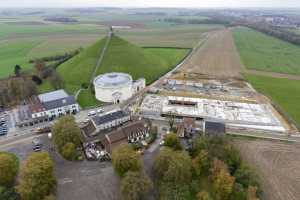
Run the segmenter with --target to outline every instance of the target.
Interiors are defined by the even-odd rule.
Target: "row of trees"
[[[63,157],[68,160],[75,160],[80,159],[81,155],[79,150],[78,152],[77,149],[81,149],[82,145],[82,137],[80,128],[78,126],[75,121],[74,117],[72,115],[68,115],[59,119],[54,125],[52,130],[53,134],[54,142],[55,143],[58,150]]]
[[[222,24],[226,25],[229,24],[229,21],[215,17],[211,17],[211,18],[204,19],[194,18],[165,18],[164,21],[166,22],[180,24]]]
[[[44,62],[60,61],[69,59],[78,54],[84,49],[81,48],[79,48],[75,50],[70,52],[64,53],[65,54],[51,56],[39,58],[33,59],[30,60],[29,63]]]
[[[262,22],[252,23],[244,22],[240,22],[242,23],[238,23],[238,25],[242,25],[251,28],[277,38],[291,43],[293,44],[300,45],[300,36],[295,33],[289,31],[279,27],[275,27],[267,24],[268,23]]]
[[[202,175],[208,175],[212,184],[215,199],[233,199],[247,200],[258,199],[257,196],[260,196],[262,192],[260,188],[259,180],[257,174],[249,167],[245,161],[243,161],[238,150],[225,138],[216,137],[216,138],[203,137],[199,137],[195,143],[194,148],[192,154],[194,166],[197,176],[201,176],[201,169],[202,171]]]
[[[121,179],[121,189],[122,195],[124,200],[139,200],[146,196],[153,186],[152,182],[147,175],[143,172],[143,166],[140,155],[136,152],[134,150],[130,145],[126,144],[122,144],[113,151],[112,156],[112,163],[115,170]]]
[[[0,199],[11,200],[16,200],[20,199],[25,200],[54,200],[54,196],[51,194],[55,188],[56,182],[54,171],[54,164],[48,153],[43,152],[39,153],[34,153],[30,155],[22,166],[20,172],[20,180],[19,184],[15,187],[16,178],[18,174],[19,168],[19,162],[16,156],[12,154],[8,153],[0,152]]]

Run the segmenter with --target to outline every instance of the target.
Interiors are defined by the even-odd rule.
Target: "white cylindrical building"
[[[97,100],[104,102],[108,102],[119,103],[130,98],[133,94],[133,90],[132,88],[133,84],[133,80],[131,76],[129,74],[123,73],[117,73],[113,72],[115,73],[109,73],[100,75],[94,79],[95,95]]]

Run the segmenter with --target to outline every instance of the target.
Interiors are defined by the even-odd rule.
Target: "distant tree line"
[[[79,21],[73,18],[67,17],[48,17],[43,20],[45,21],[51,21],[55,22],[68,23],[74,23]]]
[[[289,42],[293,44],[300,45],[300,36],[295,33],[288,31],[279,27],[277,27],[271,26],[263,22],[259,22],[261,23],[246,23],[241,25],[243,25],[256,30],[264,33],[282,40]]]
[[[79,48],[73,51],[69,52],[59,55],[45,57],[33,59],[29,60],[29,63],[34,63],[38,61],[46,62],[57,61],[61,61],[69,59],[74,56],[78,54],[82,51],[82,48]]]
[[[164,21],[166,22],[180,24],[222,24],[226,25],[230,24],[230,21],[229,21],[215,17],[215,18],[202,19],[194,18],[187,19],[183,18],[165,18]]]

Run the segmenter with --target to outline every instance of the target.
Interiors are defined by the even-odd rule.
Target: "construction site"
[[[140,113],[146,116],[156,115],[162,117],[174,116],[179,119],[184,117],[195,118],[200,122],[203,121],[214,121],[226,124],[227,131],[228,130],[239,128],[240,129],[254,129],[266,131],[270,131],[273,133],[283,133],[289,130],[289,128],[273,107],[266,102],[260,102],[256,99],[259,99],[255,92],[249,88],[248,89],[229,86],[225,84],[219,85],[217,81],[213,80],[206,82],[197,82],[189,81],[185,82],[173,79],[165,81],[163,85],[160,87],[158,94],[150,94],[146,95],[141,105]]]
[[[186,117],[196,119],[200,126],[206,121],[211,121],[226,124],[226,132],[245,133],[265,133],[281,135],[299,134],[297,128],[288,120],[286,116],[275,108],[271,100],[265,96],[257,92],[243,77],[241,73],[244,68],[237,53],[231,34],[229,30],[213,32],[204,44],[196,48],[190,57],[180,66],[170,74],[151,86],[140,105],[140,114],[150,118],[154,116],[166,120],[170,116],[174,117],[179,121]],[[221,46],[218,41],[225,43]],[[222,52],[227,52],[225,56]]]

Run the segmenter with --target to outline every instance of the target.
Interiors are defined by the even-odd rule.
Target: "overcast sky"
[[[0,0],[0,7],[92,7],[96,6],[101,7],[111,6],[116,7],[196,7],[200,8],[211,7],[273,7],[282,8],[287,7],[291,8],[300,7],[300,0]]]

